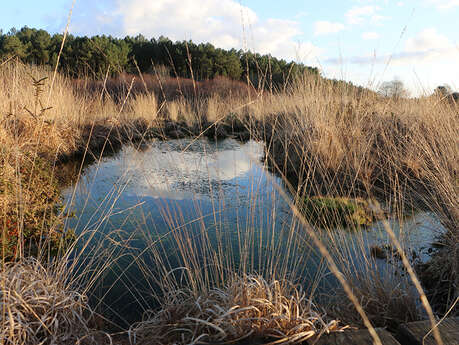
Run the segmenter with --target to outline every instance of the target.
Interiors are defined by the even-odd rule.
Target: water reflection
[[[271,271],[294,272],[306,286],[324,271],[320,257],[310,244],[306,232],[294,218],[287,204],[276,191],[283,186],[278,178],[264,169],[261,160],[263,153],[263,144],[252,141],[242,144],[230,139],[217,143],[204,140],[185,140],[153,141],[141,151],[127,145],[116,155],[86,168],[76,188],[68,188],[63,194],[66,201],[77,216],[68,220],[68,225],[80,233],[87,229],[96,229],[101,234],[116,234],[117,238],[109,240],[110,244],[123,242],[130,251],[104,279],[104,286],[110,286],[110,293],[104,290],[104,304],[130,322],[141,317],[139,307],[148,308],[150,302],[147,297],[155,282],[145,280],[144,272],[131,265],[132,261],[141,258],[144,265],[153,273],[159,258],[169,265],[165,270],[187,265],[189,260],[196,260],[195,266],[206,269],[205,256],[217,253],[236,268],[248,262],[251,268],[258,272]],[[361,251],[373,244],[387,243],[387,237],[380,222],[362,232],[339,230],[322,233],[321,237],[333,243],[342,243],[345,257],[355,259],[354,264],[358,270]],[[432,229],[439,226],[431,215],[422,212],[401,225],[396,219],[391,221],[392,229],[417,250],[433,239]],[[196,247],[197,258],[181,256],[180,248],[186,242]],[[132,285],[128,290],[125,285],[112,283],[121,276]],[[322,282],[323,286],[336,283],[330,279]],[[385,263],[380,260],[377,264],[383,270]],[[288,256],[285,261],[279,259],[284,255]],[[367,262],[362,258],[361,265]]]
[[[190,141],[160,142],[153,143],[146,151],[139,155],[134,152],[132,148],[125,154],[127,166],[135,166],[137,171],[133,179],[129,193],[139,196],[147,196],[157,198],[165,198],[178,200],[194,198],[199,199],[211,197],[212,191],[216,191],[218,186],[218,192],[229,193],[237,187],[247,187],[249,174],[252,178],[260,174],[258,163],[263,153],[262,145],[253,141],[241,146],[232,140],[228,140],[216,145],[205,141],[188,142]]]
[[[128,145],[117,155],[104,160],[87,168],[75,189],[70,187],[64,193],[65,200],[78,215],[78,219],[70,219],[69,225],[81,231],[85,228],[93,226],[102,219],[110,220],[112,227],[126,223],[126,214],[133,218],[147,212],[150,218],[156,226],[164,221],[162,211],[166,208],[173,208],[182,215],[185,221],[190,221],[200,213],[214,213],[217,202],[219,211],[231,217],[238,207],[248,207],[251,201],[257,200],[257,208],[271,207],[275,191],[273,183],[281,183],[277,178],[264,171],[260,161],[263,154],[263,145],[252,140],[242,145],[231,139],[216,143],[200,140],[183,139],[164,142],[160,141],[153,142],[141,152]]]

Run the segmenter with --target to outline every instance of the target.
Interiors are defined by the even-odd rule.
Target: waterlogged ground
[[[184,238],[195,246],[197,253],[202,249],[204,240],[215,244],[213,248],[222,248],[221,254],[237,269],[243,260],[255,271],[270,270],[288,250],[287,268],[303,278],[303,283],[307,286],[321,270],[319,255],[310,249],[307,235],[292,215],[287,204],[279,192],[283,188],[281,180],[262,167],[263,144],[252,141],[243,144],[231,139],[216,143],[203,140],[184,139],[182,140],[155,141],[138,149],[127,145],[116,155],[85,168],[77,187],[68,187],[63,194],[68,207],[76,216],[68,219],[67,224],[79,234],[91,231],[98,233],[90,242],[93,247],[108,233],[112,240],[105,240],[104,246],[119,246],[119,254],[131,253],[118,261],[99,286],[102,310],[127,323],[139,318],[144,309],[154,304],[148,293],[155,283],[149,279],[160,257],[172,267],[183,266],[187,260],[180,256],[177,238]],[[418,258],[426,259],[428,248],[434,237],[434,231],[441,226],[428,213],[418,212],[403,223],[391,221],[391,226]],[[387,243],[387,236],[377,222],[373,227],[360,231],[334,229],[333,240],[344,245],[349,256],[357,256],[361,246],[368,251],[371,245]],[[136,262],[141,260],[150,273],[137,268]],[[375,260],[378,267],[388,266],[385,260]],[[325,278],[320,287],[324,288],[334,280]],[[323,231],[322,238],[327,239],[331,233]]]

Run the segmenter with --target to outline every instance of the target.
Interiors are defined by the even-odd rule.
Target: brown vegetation
[[[141,94],[155,94],[159,102],[170,101],[185,98],[190,102],[197,99],[207,99],[215,96],[224,97],[229,95],[236,98],[246,97],[249,91],[253,96],[256,93],[254,88],[250,87],[248,92],[247,85],[240,81],[232,80],[228,78],[220,76],[210,80],[198,81],[179,77],[175,78],[156,74],[149,74],[135,75],[123,73],[116,78],[109,78],[105,80],[80,79],[72,81],[73,88],[80,95],[104,94],[119,102],[123,100],[128,90],[131,89],[131,93],[135,96]]]
[[[281,344],[300,343],[308,339],[316,340],[324,333],[340,331],[348,327],[338,326],[338,322],[334,320],[326,320],[302,291],[287,281],[279,281],[275,280],[268,282],[261,277],[251,276],[229,278],[224,288],[207,291],[200,291],[198,297],[194,296],[195,291],[171,291],[161,310],[148,313],[145,320],[133,326],[130,331],[131,344],[165,344],[216,343],[237,342],[248,338],[262,340],[266,344]]]
[[[0,271],[0,298],[3,310],[0,314],[0,342],[4,344],[74,344],[85,337],[87,343],[95,344],[94,340],[90,335],[89,319],[92,314],[85,296],[76,291],[72,290],[60,273],[44,267],[36,260],[30,259],[21,262],[5,264]]]
[[[411,209],[420,207],[436,215],[447,231],[444,242],[445,246],[439,255],[434,255],[431,262],[426,265],[436,273],[428,275],[430,279],[442,283],[443,308],[438,298],[432,300],[438,312],[445,311],[453,304],[459,294],[458,253],[459,234],[457,226],[459,219],[459,200],[457,192],[459,149],[457,141],[459,108],[434,96],[415,99],[385,98],[371,92],[363,92],[346,86],[336,87],[328,82],[304,80],[293,87],[289,93],[278,96],[275,109],[265,113],[263,119],[264,126],[259,135],[267,142],[267,158],[270,165],[289,182],[301,208],[304,198],[312,195],[355,198],[362,197],[367,200],[378,200],[382,207],[381,212],[396,215],[402,219],[404,214]],[[361,291],[362,282],[357,280],[355,284],[356,291]],[[380,300],[375,289],[366,289],[366,292],[374,291],[376,300]],[[348,276],[351,282],[355,277]],[[375,285],[377,280],[370,279]],[[273,109],[271,105],[266,109]]]

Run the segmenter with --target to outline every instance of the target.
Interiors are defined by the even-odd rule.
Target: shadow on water
[[[263,155],[262,143],[252,141],[242,144],[232,139],[216,142],[204,140],[179,139],[166,141],[153,141],[139,151],[127,145],[116,155],[102,159],[100,163],[86,167],[78,185],[62,192],[68,207],[76,216],[67,220],[67,225],[79,234],[89,230],[97,233],[91,240],[94,246],[102,241],[104,246],[113,248],[110,256],[116,259],[98,280],[92,293],[92,301],[99,306],[97,311],[124,327],[140,319],[144,310],[158,306],[152,292],[161,289],[158,277],[175,268],[187,266],[187,256],[181,253],[181,246],[191,243],[197,253],[204,253],[210,246],[224,256],[234,270],[250,267],[251,272],[282,272],[295,272],[294,278],[311,290],[312,282],[320,275],[326,275],[323,262],[315,251],[308,246],[308,242],[286,203],[277,192],[282,186],[280,179],[266,170],[261,162]],[[405,234],[413,248],[419,249],[433,240],[428,222],[435,222],[428,214],[423,213],[414,217],[401,227],[394,221],[392,225],[399,234]],[[377,229],[383,226],[375,224],[362,234],[337,229],[339,241],[360,242],[367,247],[375,243],[382,243],[388,238]],[[198,254],[194,267],[209,269],[208,257]],[[337,282],[330,278],[322,279],[318,288],[324,290]],[[302,241],[295,240],[291,233],[302,237]],[[80,267],[85,270],[88,264],[86,260]],[[287,257],[284,261],[277,259],[283,255]],[[352,256],[353,246],[348,247]]]

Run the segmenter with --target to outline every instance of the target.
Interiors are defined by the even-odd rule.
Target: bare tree
[[[452,91],[451,87],[447,84],[445,84],[437,87],[433,92],[441,97],[445,97],[449,96],[452,92]]]
[[[459,92],[453,92],[451,87],[449,85],[445,84],[440,86],[439,86],[434,90],[434,94],[442,99],[450,102],[453,104],[459,104]]]
[[[409,92],[405,87],[402,81],[401,81],[397,79],[393,79],[395,80],[384,82],[379,86],[378,92],[379,94],[385,97],[389,97],[397,99],[401,98],[405,98],[409,96]]]

